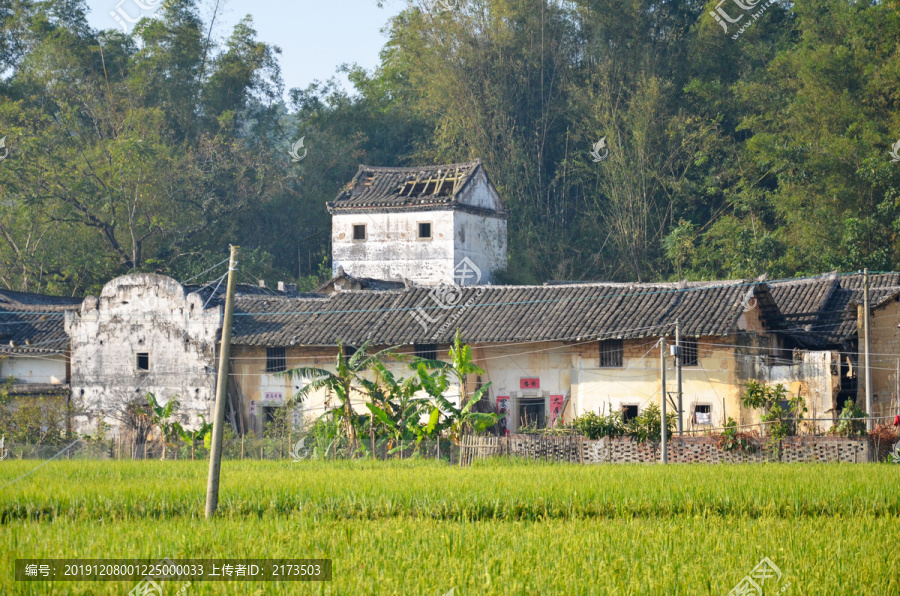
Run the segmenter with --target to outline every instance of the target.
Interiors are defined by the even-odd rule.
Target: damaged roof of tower
[[[367,212],[393,210],[450,209],[456,208],[474,209],[506,215],[503,211],[494,211],[469,205],[461,198],[479,174],[488,179],[480,159],[471,162],[417,167],[381,167],[360,165],[357,174],[342,190],[335,200],[326,204],[330,213],[361,211]]]

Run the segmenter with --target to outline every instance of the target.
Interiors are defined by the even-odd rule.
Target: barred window
[[[417,357],[428,360],[437,360],[437,344],[431,343],[416,343],[414,346],[414,355]]]
[[[268,347],[266,350],[266,373],[276,373],[286,371],[286,361],[285,348],[281,347]]]
[[[680,340],[681,360],[681,365],[685,367],[699,366],[698,357],[698,344],[696,340]]]
[[[617,368],[623,366],[623,342],[619,339],[612,339],[610,340],[604,340],[599,342],[599,367]]]

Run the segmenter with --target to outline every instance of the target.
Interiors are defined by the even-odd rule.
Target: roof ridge
[[[358,172],[368,171],[387,172],[412,172],[424,170],[429,170],[447,168],[476,167],[483,164],[479,157],[472,161],[455,163],[414,166],[376,166],[364,164],[359,164]]]

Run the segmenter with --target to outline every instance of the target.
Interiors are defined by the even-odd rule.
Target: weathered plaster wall
[[[640,405],[641,410],[652,401],[658,404],[659,374],[659,352],[651,349],[655,340],[634,340],[625,344],[625,368],[598,368],[599,354],[597,343],[573,344],[555,342],[497,347],[487,345],[473,347],[476,361],[487,373],[481,377],[482,383],[492,382],[488,395],[492,407],[496,407],[498,396],[510,397],[509,429],[514,430],[520,425],[518,404],[524,399],[543,399],[547,418],[550,411],[550,395],[562,395],[565,403],[563,417],[568,420],[587,411],[606,412],[626,404]],[[722,397],[726,399],[727,416],[738,417],[740,388],[737,380],[732,346],[700,346],[700,367],[684,367],[684,385],[685,428],[690,428],[691,404],[710,404],[714,422],[718,424],[722,415]],[[242,403],[241,409],[249,428],[258,428],[259,421],[250,417],[250,401],[256,401],[258,406],[267,393],[282,393],[287,398],[302,385],[265,373],[265,348],[237,346],[233,350],[233,379],[239,387]],[[335,348],[288,347],[286,351],[287,367],[308,366],[333,370]],[[310,419],[325,412],[327,396],[320,392],[311,396],[302,406],[303,417]],[[409,376],[412,372],[403,363],[390,363],[389,368],[398,376]],[[522,389],[520,380],[539,378],[539,389]],[[669,392],[675,391],[673,366],[669,358]],[[364,408],[364,398],[360,395],[353,400],[355,409]],[[447,360],[447,346],[440,346],[438,357]],[[458,399],[458,389],[452,388],[447,395],[453,400]],[[469,392],[475,389],[475,380],[469,379]],[[726,337],[717,341],[722,344],[731,343]]]
[[[333,271],[336,276],[339,267],[352,276],[382,279],[406,279],[422,284],[454,283],[454,269],[466,256],[482,271],[481,284],[493,282],[492,272],[506,268],[507,233],[506,220],[489,212],[502,210],[500,199],[482,171],[460,193],[457,200],[462,204],[486,210],[484,214],[466,212],[462,210],[427,210],[415,212],[400,211],[359,214],[338,213],[332,216],[332,255]],[[418,223],[432,223],[432,239],[418,239]],[[366,224],[367,240],[353,240],[353,225]],[[475,279],[467,279],[463,285],[475,283]]]
[[[184,287],[172,278],[154,274],[134,274],[116,278],[106,284],[99,297],[87,297],[79,313],[67,313],[66,326],[72,341],[72,394],[74,402],[85,412],[75,418],[77,432],[95,432],[99,419],[111,425],[113,435],[121,428],[121,413],[130,401],[136,400],[145,403],[146,392],[152,392],[162,404],[176,396],[181,405],[179,419],[189,427],[199,424],[199,414],[210,418],[215,393],[216,347],[222,316],[221,307],[203,309],[204,302],[198,294],[186,294]],[[149,371],[140,371],[137,367],[137,353],[149,353]]]
[[[340,266],[351,276],[381,279],[407,279],[424,284],[437,284],[443,281],[452,281],[454,263],[454,213],[449,211],[375,213],[371,214],[335,214],[332,219],[332,258],[334,274]],[[432,222],[432,239],[417,239],[419,222]],[[367,240],[353,240],[353,226],[357,224],[366,224]]]
[[[0,380],[4,380],[10,377],[14,378],[16,383],[49,384],[63,384],[67,382],[67,370],[65,357],[57,355],[45,354],[24,354],[22,355],[11,355],[0,360]]]
[[[591,411],[603,414],[621,410],[624,405],[638,405],[640,412],[651,403],[660,405],[660,359],[659,348],[654,346],[656,338],[624,341],[623,368],[599,368],[599,347],[593,343],[579,347],[575,415]],[[735,359],[734,337],[712,338],[705,337],[698,340],[698,367],[682,366],[683,426],[685,430],[705,427],[693,425],[691,417],[696,405],[706,405],[710,407],[712,427],[718,427],[729,417],[737,419],[741,416],[739,402],[740,388]],[[667,411],[674,412],[673,404],[676,389],[674,361],[668,354],[666,360],[667,390],[672,397]]]
[[[898,368],[900,368],[900,313],[900,302],[894,299],[879,308],[871,310],[870,329],[870,359],[872,371],[874,416],[888,416],[896,414],[900,409],[897,398],[898,392]],[[865,410],[865,389],[864,374],[861,368],[858,372],[859,379],[857,405]],[[864,345],[862,331],[862,308],[859,308],[859,352],[858,361],[860,368],[864,362]]]
[[[485,382],[491,382],[490,398],[495,407],[499,396],[510,397],[510,406],[507,424],[511,433],[525,422],[519,418],[519,406],[524,399],[543,399],[545,417],[549,422],[550,414],[550,395],[562,395],[565,405],[564,420],[566,411],[572,412],[571,395],[574,351],[572,346],[562,342],[544,342],[539,344],[509,345],[501,347],[480,346],[477,355],[479,359],[478,365],[487,372],[481,379]],[[539,379],[539,388],[522,388],[522,379]]]
[[[464,258],[468,258],[483,272],[479,284],[493,283],[494,279],[493,272],[505,270],[507,265],[507,220],[499,218],[489,218],[461,211],[456,211],[454,217],[454,225],[455,235],[453,263],[460,263]],[[474,280],[463,280],[469,282],[474,282]]]
[[[840,413],[840,408],[837,404],[837,398],[841,385],[839,360],[841,355],[837,352],[815,351],[813,352],[800,352],[798,361],[791,364],[781,364],[765,367],[765,373],[759,380],[771,386],[782,384],[786,387],[790,396],[800,395],[804,397],[808,412],[803,416],[809,420],[816,419],[820,421],[807,423],[823,431],[829,429]]]
[[[471,206],[496,211],[502,210],[502,203],[498,194],[494,188],[490,183],[483,169],[479,169],[475,176],[469,182],[464,188],[460,190],[457,199],[460,203]]]

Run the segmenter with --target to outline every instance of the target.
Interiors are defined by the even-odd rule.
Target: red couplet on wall
[[[503,434],[508,435],[510,434],[509,429],[509,396],[497,396],[497,411],[498,415],[507,414],[498,423]]]
[[[561,414],[564,401],[564,395],[550,395],[550,407],[551,427],[555,425],[557,419]]]

